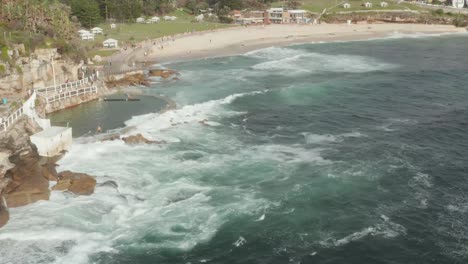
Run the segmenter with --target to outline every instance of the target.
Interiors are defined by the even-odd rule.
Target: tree
[[[297,9],[301,6],[301,2],[297,0],[288,0],[287,5],[289,8],[293,9]]]
[[[89,28],[95,26],[101,22],[102,18],[100,12],[99,6],[96,0],[72,0],[71,3],[72,14],[77,17],[80,22],[82,26]]]

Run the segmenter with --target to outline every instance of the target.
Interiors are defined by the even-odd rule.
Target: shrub
[[[10,59],[8,55],[8,48],[7,46],[3,46],[1,49],[1,55],[0,59],[5,62],[8,62]]]
[[[464,19],[459,17],[453,20],[453,25],[457,27],[466,27],[468,26],[468,22]]]
[[[18,65],[16,67],[16,72],[19,74],[23,74],[22,68]]]
[[[219,20],[221,23],[225,23],[229,24],[233,22],[233,19],[231,17],[223,16],[219,16]]]
[[[5,73],[6,71],[6,67],[4,65],[0,64],[0,75]]]
[[[438,9],[433,12],[438,15],[443,15],[444,13],[443,9]]]

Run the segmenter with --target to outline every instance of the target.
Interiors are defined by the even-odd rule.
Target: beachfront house
[[[289,18],[290,23],[306,23],[310,20],[306,17],[307,11],[305,10],[289,10],[288,12],[290,17]]]
[[[380,5],[383,9],[384,8],[388,7],[388,3],[386,2],[381,2]]]
[[[147,24],[158,23],[160,20],[160,18],[156,16],[153,17],[146,22]]]
[[[367,8],[372,8],[372,3],[368,2],[366,2],[365,4],[364,2],[364,7]]]
[[[246,12],[242,12],[241,16],[236,18],[234,20],[236,24],[246,25],[255,24],[262,24],[264,21],[264,12],[262,11],[244,11]]]
[[[343,8],[347,9],[351,8],[351,4],[350,4],[347,2],[343,4]]]
[[[282,8],[271,8],[266,11],[266,16],[267,16],[266,20],[270,23],[278,24],[287,23],[289,22],[289,13]]]
[[[91,29],[91,33],[96,34],[103,34],[103,29],[98,27],[95,27]]]
[[[204,16],[205,15],[201,14],[195,17],[195,18],[197,22],[199,22],[203,21],[204,17]]]
[[[307,11],[305,10],[286,10],[282,8],[271,8],[267,10],[266,10],[264,15],[265,21],[266,24],[273,23],[277,24],[294,23],[307,23],[311,20],[305,16],[307,16]]]
[[[117,48],[118,46],[118,40],[112,39],[111,38],[106,40],[103,43],[103,47],[108,48]]]
[[[141,17],[140,17],[136,19],[136,23],[145,23],[145,18]]]
[[[112,29],[116,29],[117,25],[116,27],[116,23],[115,25],[114,23],[110,25],[111,30]]]

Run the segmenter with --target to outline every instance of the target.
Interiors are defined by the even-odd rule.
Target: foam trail
[[[245,244],[246,242],[247,244],[247,240],[244,237],[240,236],[237,241],[232,244],[235,245],[237,247],[239,247]]]
[[[384,215],[381,215],[382,222],[377,224],[373,226],[367,227],[357,232],[351,234],[340,239],[329,238],[325,240],[320,242],[321,245],[327,247],[333,246],[337,247],[342,246],[354,241],[359,240],[367,236],[381,236],[385,238],[393,238],[399,235],[406,235],[406,228],[396,223],[390,221],[388,217]]]
[[[265,218],[265,214],[264,214],[261,216],[256,220],[254,221],[256,222],[263,221]]]
[[[308,74],[312,73],[331,72],[358,73],[371,72],[381,70],[396,69],[397,65],[386,63],[374,58],[361,56],[341,54],[342,55],[333,55],[317,53],[311,53],[305,50],[286,48],[267,48],[244,54],[245,56],[263,60],[262,62],[255,64],[251,68],[258,71],[275,71],[275,74],[289,75]]]

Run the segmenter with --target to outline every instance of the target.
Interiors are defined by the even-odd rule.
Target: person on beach
[[[100,125],[98,125],[96,131],[97,133],[101,133],[102,131],[102,129]]]

